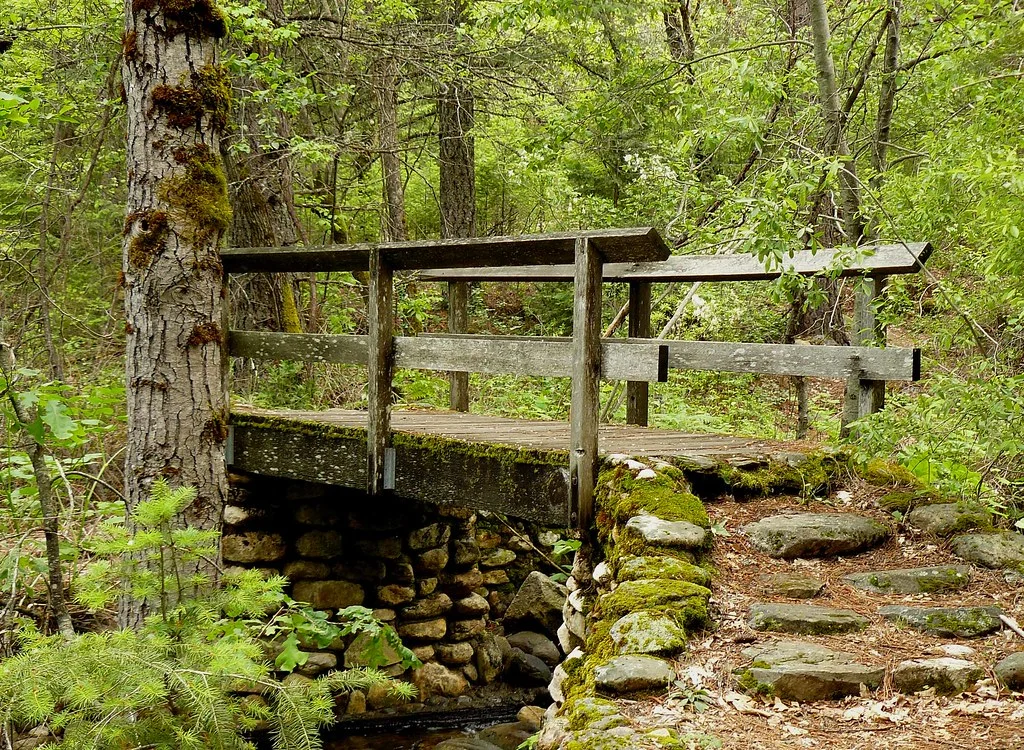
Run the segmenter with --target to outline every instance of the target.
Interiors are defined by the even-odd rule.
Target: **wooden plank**
[[[515,461],[492,451],[493,456],[466,442],[436,437],[423,441],[396,435],[396,495],[424,502],[498,512],[549,526],[569,527],[569,482],[564,449],[555,453],[531,455],[511,448],[509,454]],[[282,477],[364,490],[367,485],[366,434],[339,435],[318,429],[318,423],[297,421],[282,428],[245,424],[244,414],[240,424],[233,425],[234,445],[232,468],[260,475]],[[361,423],[366,412],[355,412]]]
[[[857,287],[855,300],[853,344],[861,346],[885,346],[886,340],[885,327],[875,314],[875,304],[884,296],[887,280],[884,276],[865,280]],[[857,419],[877,412],[884,408],[885,392],[885,379],[862,379],[857,382],[857,392],[858,400]]]
[[[747,281],[772,280],[779,277],[783,270],[805,276],[817,275],[830,266],[846,250],[822,249],[814,253],[801,251],[784,260],[781,268],[768,267],[752,254],[715,255],[680,255],[658,262],[608,263],[604,266],[603,279],[608,282],[678,282]],[[864,247],[862,251],[870,254],[851,263],[840,273],[840,277],[918,273],[931,254],[933,248],[929,242]],[[568,282],[574,278],[574,266],[570,264],[511,267],[433,269],[420,276],[426,281],[518,281],[533,282],[556,281]]]
[[[394,271],[438,268],[472,268],[573,262],[575,242],[580,236],[589,239],[610,262],[628,263],[663,260],[670,256],[670,250],[656,230],[649,227],[593,230],[530,235],[364,244],[276,248],[235,248],[221,251],[221,259],[228,273],[362,271],[367,269],[372,251],[377,251]]]
[[[651,331],[650,321],[651,315],[651,284],[647,282],[630,282],[629,287],[628,334],[630,338],[649,338]],[[647,426],[649,417],[649,386],[647,382],[631,380],[626,384],[626,420],[627,424]]]
[[[911,381],[920,379],[920,350],[915,348],[891,348],[801,345],[797,344],[761,344],[691,341],[669,341],[669,366],[674,369],[681,369],[827,378],[846,379],[853,373],[864,379]]]
[[[524,376],[573,377],[573,340],[566,337],[557,338],[457,335],[436,335],[395,338],[395,365],[403,368],[491,374],[511,374]],[[606,379],[663,382],[667,381],[668,355],[669,349],[665,343],[657,340],[603,339],[601,345],[603,368],[600,375]]]
[[[579,530],[588,530],[594,518],[594,496],[598,455],[598,437],[600,398],[600,382],[602,361],[601,340],[602,255],[583,238],[576,242],[573,330],[573,366],[570,413],[570,440],[569,463],[571,519]]]
[[[468,332],[468,316],[469,284],[465,282],[453,282],[448,284],[449,332],[453,334],[463,334]],[[467,372],[450,372],[449,408],[454,411],[469,412],[469,376]]]
[[[377,250],[370,252],[370,271],[368,309],[369,325],[367,453],[367,465],[366,486],[368,494],[375,495],[389,489],[385,474],[387,450],[390,446],[390,414],[393,396],[392,391],[393,343],[393,271]]]
[[[366,335],[294,334],[272,332],[231,330],[229,334],[228,341],[229,354],[233,356],[269,360],[293,360],[364,365],[368,364],[369,348]]]

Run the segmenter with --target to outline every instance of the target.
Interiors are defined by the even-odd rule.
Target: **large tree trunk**
[[[224,448],[227,431],[223,271],[218,248],[232,218],[219,148],[230,105],[229,79],[217,58],[217,40],[227,32],[224,17],[211,3],[169,4],[162,0],[127,0],[123,79],[127,103],[127,151],[128,197],[123,253],[127,329],[126,362],[128,421],[125,482],[129,523],[136,505],[148,498],[153,480],[164,476],[173,486],[195,486],[198,498],[179,515],[177,523],[207,529],[219,529],[227,490]],[[119,618],[125,627],[139,627],[153,603],[124,597]],[[184,582],[193,574],[203,574],[213,585],[217,578],[219,560],[199,560],[180,571]]]
[[[439,165],[439,201],[441,232],[443,238],[474,237],[476,233],[475,148],[473,132],[475,116],[474,96],[470,88],[455,76],[439,83],[438,100]],[[469,285],[465,282],[454,282],[448,284],[449,300],[449,330],[454,333],[468,333],[468,313]],[[469,373],[450,373],[450,408],[457,411],[469,411]],[[457,25],[463,11],[461,3],[457,2],[448,9],[447,25],[452,29]]]

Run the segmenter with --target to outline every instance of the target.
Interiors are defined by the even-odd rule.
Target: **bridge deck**
[[[570,525],[568,464],[569,424],[562,422],[530,421],[445,411],[394,410],[392,417],[395,450],[394,489],[399,496],[439,503],[493,510],[554,525]],[[366,485],[366,412],[350,410],[303,411],[236,408],[232,414],[232,438],[228,461],[235,470],[361,489]],[[622,425],[602,425],[599,438],[601,455],[622,454],[633,456],[688,458],[700,463],[754,459],[797,450],[793,445],[740,437],[700,434]]]

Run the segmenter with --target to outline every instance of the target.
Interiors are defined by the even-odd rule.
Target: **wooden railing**
[[[374,495],[394,488],[394,451],[391,445],[392,378],[395,367],[463,373],[569,376],[572,382],[569,459],[571,520],[584,527],[591,523],[598,450],[599,388],[601,377],[629,382],[629,422],[647,424],[647,383],[666,381],[669,368],[713,370],[859,379],[864,383],[918,379],[920,370],[919,350],[672,341],[650,339],[651,284],[664,281],[770,279],[780,274],[763,268],[752,256],[669,257],[669,249],[654,229],[642,228],[523,236],[303,248],[256,248],[223,250],[222,259],[227,273],[369,271],[367,335],[293,334],[231,330],[228,339],[228,354],[238,357],[316,361],[368,366],[367,492]],[[572,337],[479,336],[460,333],[394,337],[393,273],[406,270],[427,271],[423,278],[462,285],[470,281],[572,281],[575,287]],[[926,260],[930,247],[921,245],[879,247],[870,260],[844,270],[844,275],[868,275],[880,293],[885,275],[915,271]],[[601,339],[602,288],[605,280],[630,283],[629,338]],[[828,265],[829,253],[797,255],[790,262],[795,273],[815,274]],[[468,406],[456,388],[452,395],[453,407],[464,409]],[[455,311],[456,326],[464,325],[466,311]],[[453,294],[452,300],[465,302],[465,294]]]

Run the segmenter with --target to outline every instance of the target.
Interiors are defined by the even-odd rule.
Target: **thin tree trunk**
[[[64,598],[64,588],[59,545],[58,507],[52,491],[53,480],[47,465],[43,446],[32,437],[24,427],[34,421],[36,417],[32,410],[24,406],[11,386],[16,368],[13,348],[0,340],[0,367],[8,384],[7,395],[19,423],[23,426],[22,431],[28,442],[27,449],[37,487],[37,495],[42,513],[48,573],[48,595],[50,608],[62,636],[67,639],[73,638],[76,633]]]
[[[49,256],[50,214],[52,195],[54,190],[61,142],[64,129],[61,123],[56,123],[54,130],[51,154],[48,169],[47,181],[40,210],[39,237],[39,267],[35,277],[40,294],[40,320],[49,363],[50,376],[59,382],[64,380],[63,362],[59,346],[53,334],[51,311],[51,300],[49,292]]]
[[[884,174],[887,168],[887,154],[891,129],[895,108],[895,99],[897,91],[896,78],[899,71],[899,58],[901,23],[901,0],[891,0],[889,19],[885,39],[885,48],[883,56],[883,66],[872,152],[872,166],[874,172],[870,183],[875,197],[879,199],[878,193],[884,181]]]
[[[218,39],[227,34],[225,16],[212,3],[189,5],[187,10],[174,10],[166,4],[126,0],[123,79],[126,95],[128,200],[123,253],[127,326],[126,359],[127,412],[126,503],[130,525],[136,505],[149,498],[152,481],[161,476],[176,486],[193,486],[197,491],[196,500],[183,510],[174,523],[205,529],[220,529],[227,490],[224,444],[227,434],[224,276],[218,249],[232,219],[219,144],[230,109],[230,82],[226,71],[218,62]],[[124,596],[119,613],[122,626],[138,628],[155,603]],[[200,559],[177,571],[185,582],[198,573],[214,586],[218,577],[220,559]],[[174,598],[199,591],[198,583],[189,591],[177,591]]]
[[[382,225],[385,240],[400,241],[407,239],[404,189],[398,145],[397,124],[397,83],[398,65],[395,57],[385,56],[376,60],[373,78],[378,120],[378,145],[382,167],[384,210]]]

